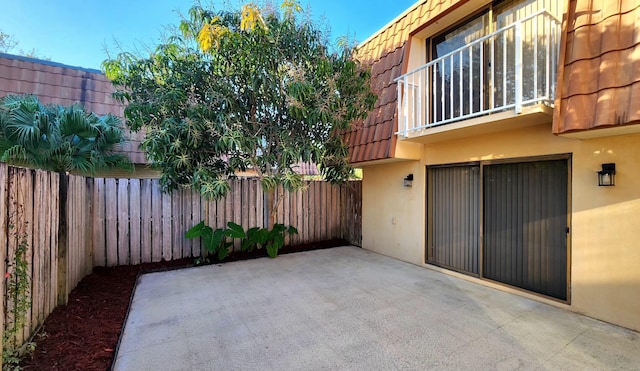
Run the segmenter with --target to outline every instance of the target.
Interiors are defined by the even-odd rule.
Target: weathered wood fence
[[[32,303],[24,328],[18,332],[15,341],[20,345],[38,328],[57,305],[66,304],[70,291],[96,266],[128,265],[201,256],[203,251],[199,240],[184,239],[184,231],[202,220],[214,228],[223,227],[230,220],[245,227],[264,227],[268,218],[265,195],[256,179],[232,180],[231,190],[225,198],[214,201],[204,199],[198,193],[185,189],[166,194],[161,192],[158,180],[95,178],[67,175],[13,167],[0,163],[0,261],[4,262],[5,277],[0,286],[5,298],[0,303],[0,328],[4,330],[13,324],[12,309],[15,305],[14,299],[8,296],[6,283],[15,278],[15,251],[25,241]],[[277,193],[281,198],[276,218],[277,222],[297,227],[299,234],[287,238],[287,245],[296,245],[331,239],[343,239],[354,245],[361,244],[361,182],[351,182],[337,187],[320,181],[308,181],[306,191],[290,192],[281,189]]]
[[[59,196],[59,175],[54,173],[16,168],[0,163],[0,261],[4,263],[4,278],[2,282],[2,290],[4,298],[0,305],[3,314],[1,317],[3,333],[5,329],[14,326],[14,318],[15,298],[7,294],[7,285],[17,279],[15,258],[16,251],[21,245],[26,247],[25,256],[28,266],[30,285],[31,307],[28,312],[24,328],[18,331],[14,341],[18,344],[22,344],[53,310],[58,304],[59,248],[58,244]]]
[[[158,180],[144,179],[119,179],[87,178],[87,188],[91,189],[93,210],[91,229],[93,233],[93,266],[111,266],[136,264],[202,256],[203,247],[199,240],[189,240],[184,238],[185,231],[202,220],[214,229],[224,227],[230,221],[245,227],[263,227],[268,219],[265,195],[258,181],[254,179],[232,180],[230,193],[223,199],[212,201],[189,189],[181,189],[169,194],[161,194]],[[322,181],[308,181],[305,191],[290,192],[280,189],[277,193],[281,198],[276,218],[278,223],[295,226],[300,234],[286,238],[286,244],[295,245],[330,239],[343,239],[352,244],[360,245],[361,237],[359,214],[361,195],[361,185],[358,181],[336,187]]]

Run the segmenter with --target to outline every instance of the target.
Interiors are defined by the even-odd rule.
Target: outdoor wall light
[[[404,187],[412,187],[412,183],[414,179],[413,174],[408,174],[404,179]]]
[[[598,186],[615,186],[615,173],[616,175],[615,163],[609,163],[607,164],[602,164],[602,170],[598,172]]]

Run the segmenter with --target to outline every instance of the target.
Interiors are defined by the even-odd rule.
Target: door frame
[[[507,287],[536,296],[565,304],[571,304],[571,274],[572,248],[571,244],[572,226],[572,176],[573,170],[572,153],[520,157],[453,163],[425,165],[426,192],[425,236],[424,264],[430,265],[457,272],[502,286]],[[566,300],[556,298],[524,289],[516,286],[486,278],[483,271],[484,263],[484,216],[484,166],[499,164],[552,161],[555,160],[567,160],[567,211],[566,219],[567,231],[565,239],[567,257],[566,278]],[[480,203],[479,210],[481,216],[479,222],[479,275],[471,274],[437,264],[429,260],[429,249],[433,248],[430,244],[433,231],[433,206],[430,201],[432,197],[432,178],[429,169],[434,168],[466,166],[472,166],[477,164],[480,168]]]

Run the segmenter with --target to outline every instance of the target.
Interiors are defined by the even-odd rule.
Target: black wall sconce
[[[602,170],[598,172],[598,186],[615,186],[615,173],[616,175],[615,163],[609,163],[607,164],[602,164]]]
[[[414,178],[413,174],[408,174],[404,179],[404,187],[412,187],[412,181],[413,183]]]

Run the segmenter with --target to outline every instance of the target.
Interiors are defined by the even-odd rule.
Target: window
[[[553,77],[547,70],[553,59],[557,59],[550,49],[555,40],[550,23],[547,19],[530,18],[540,11],[545,9],[554,15],[559,13],[558,1],[542,0],[507,0],[494,3],[482,12],[454,28],[427,40],[428,59],[435,62],[428,73],[429,87],[426,118],[433,122],[451,121],[466,116],[488,111],[508,109],[516,105],[516,96],[521,97],[521,102],[539,101],[542,96],[551,101]],[[517,39],[514,22],[524,20],[521,26],[521,32]],[[518,61],[516,57],[517,49],[521,44],[521,51],[521,67],[517,66]],[[501,32],[479,43],[475,41],[500,30]],[[523,85],[518,89],[518,82]],[[521,78],[518,70],[522,71]]]

